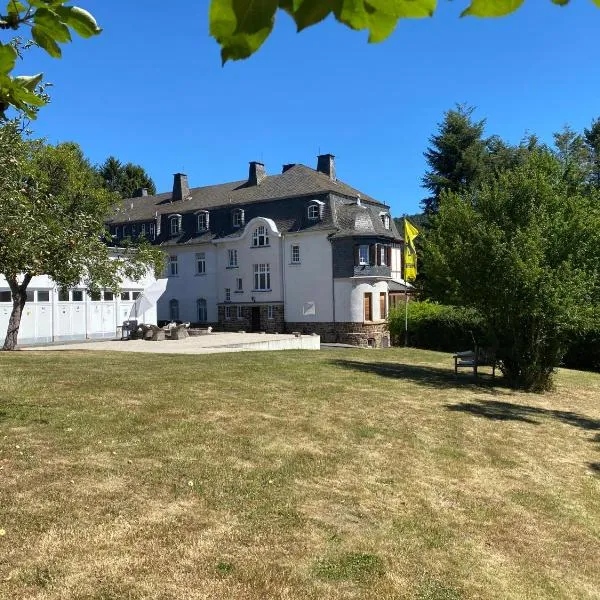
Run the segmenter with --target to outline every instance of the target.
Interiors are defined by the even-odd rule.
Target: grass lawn
[[[556,391],[542,396],[518,393],[487,383],[478,384],[466,373],[455,380],[449,355],[412,349],[245,353],[195,356],[81,352],[0,353],[0,530],[0,599],[127,599],[346,599],[355,598],[432,600],[542,598],[600,598],[600,375],[561,370]]]

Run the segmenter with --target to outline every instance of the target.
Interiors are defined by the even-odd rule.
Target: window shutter
[[[360,257],[359,256],[359,245],[355,244],[354,249],[354,264],[355,266],[359,266]]]
[[[183,223],[182,220],[182,216],[179,216],[178,219],[178,228],[180,233],[184,232],[183,231],[183,226],[182,228]]]
[[[387,258],[386,262],[387,266],[391,267],[392,265],[391,256],[392,258],[392,250],[391,246],[387,246],[386,251],[386,256]]]
[[[245,212],[242,208],[240,211],[240,222],[241,226],[244,226],[245,224]]]
[[[375,265],[376,263],[376,244],[371,244],[369,247],[369,264],[371,265]]]
[[[381,249],[381,244],[375,244],[375,249],[376,263],[379,267],[381,264],[381,252],[380,247]]]
[[[321,220],[323,219],[324,211],[324,203],[322,203],[318,205],[319,209],[319,219]]]

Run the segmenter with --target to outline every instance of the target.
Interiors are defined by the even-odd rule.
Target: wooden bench
[[[455,373],[457,376],[459,368],[469,368],[473,370],[474,376],[478,377],[478,367],[483,366],[492,366],[492,377],[495,377],[495,373],[497,362],[494,349],[475,346],[475,350],[470,350],[456,353],[453,355],[454,361]]]

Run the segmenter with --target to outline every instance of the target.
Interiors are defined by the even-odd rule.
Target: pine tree
[[[106,160],[98,169],[98,172],[104,181],[107,189],[111,191],[116,192],[123,198],[128,198],[133,197],[136,191],[141,188],[146,188],[151,196],[156,193],[156,188],[154,182],[142,167],[131,162],[124,164],[113,156],[109,156]]]
[[[438,125],[438,133],[430,137],[430,146],[424,154],[430,169],[423,178],[423,186],[431,192],[431,196],[422,200],[421,204],[426,213],[430,214],[438,211],[441,192],[446,190],[458,193],[469,187],[478,180],[485,166],[486,148],[486,142],[483,138],[485,120],[473,121],[474,108],[466,105],[457,105],[456,109],[451,109],[445,113],[443,122]]]
[[[592,122],[590,129],[584,128],[584,142],[588,150],[590,157],[590,183],[595,187],[600,188],[600,119],[597,119]]]

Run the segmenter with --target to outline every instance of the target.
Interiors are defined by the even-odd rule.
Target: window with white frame
[[[206,259],[205,252],[199,252],[201,253],[196,253],[196,274],[198,275],[202,275],[206,273]]]
[[[318,204],[314,203],[308,206],[308,219],[311,220],[319,220],[320,218],[320,207]]]
[[[226,320],[230,320],[231,318],[231,307],[232,306],[229,305],[225,306],[225,318]]]
[[[84,300],[84,294],[83,290],[72,290],[71,294],[71,298],[73,302],[83,302]],[[112,292],[104,292],[105,298],[104,298],[106,301],[106,294],[108,293],[112,294]],[[109,299],[112,300],[112,298]]]
[[[205,298],[201,298],[197,300],[197,320],[200,322],[205,322],[208,320],[207,311],[207,302]]]
[[[273,320],[274,318],[274,306],[272,305],[268,305],[267,310],[267,317],[269,320]]]
[[[225,288],[225,302],[231,302],[231,289],[229,288]]]
[[[243,319],[243,307],[240,305],[238,305],[237,308],[237,318],[238,320]]]
[[[151,239],[154,239],[156,234],[156,224],[154,223],[150,223],[149,226],[149,234]]]
[[[381,245],[382,246],[379,246],[380,259],[379,264],[383,266],[386,266],[387,262],[387,249],[385,246]]]
[[[253,235],[253,240],[252,244],[254,247],[267,246],[269,245],[269,240],[267,232],[266,227],[261,225],[254,230]]]
[[[171,255],[168,259],[167,275],[170,277],[173,276],[178,276],[178,256],[176,255]]]
[[[37,301],[40,302],[49,302],[50,300],[50,294],[49,290],[38,290],[37,293]]]
[[[243,292],[243,282],[242,278],[236,278],[236,292]]]
[[[360,246],[359,247],[359,252],[358,256],[359,260],[359,265],[369,265],[369,246],[367,245],[362,245]]]
[[[204,231],[208,230],[209,226],[209,213],[205,211],[197,213],[197,228],[198,232]]]
[[[291,248],[291,263],[294,264],[299,264],[300,262],[300,246],[298,245],[292,245]]]
[[[230,268],[239,266],[238,265],[238,254],[237,249],[228,249],[228,267]]]
[[[103,300],[106,301],[113,301],[114,299],[114,294],[112,291],[106,290],[103,293]],[[77,293],[79,292],[74,290],[72,293],[73,301],[76,301],[75,298]],[[80,292],[81,296],[81,300],[77,300],[78,301],[83,301],[83,293],[82,291]]]
[[[10,291],[0,291],[0,302],[12,302],[12,295]]]
[[[181,231],[181,215],[174,215],[170,217],[170,233],[172,236],[177,235],[182,232]]]
[[[389,215],[385,213],[381,213],[380,215],[382,223],[385,229],[389,230],[390,228],[390,217]]]
[[[266,291],[271,289],[270,274],[270,264],[254,264],[254,290],[259,291]]]
[[[232,214],[232,223],[234,227],[242,227],[244,224],[244,210],[242,209],[235,209]]]
[[[178,321],[179,319],[179,303],[177,299],[171,299],[169,303],[169,310],[170,320],[173,321]]]

